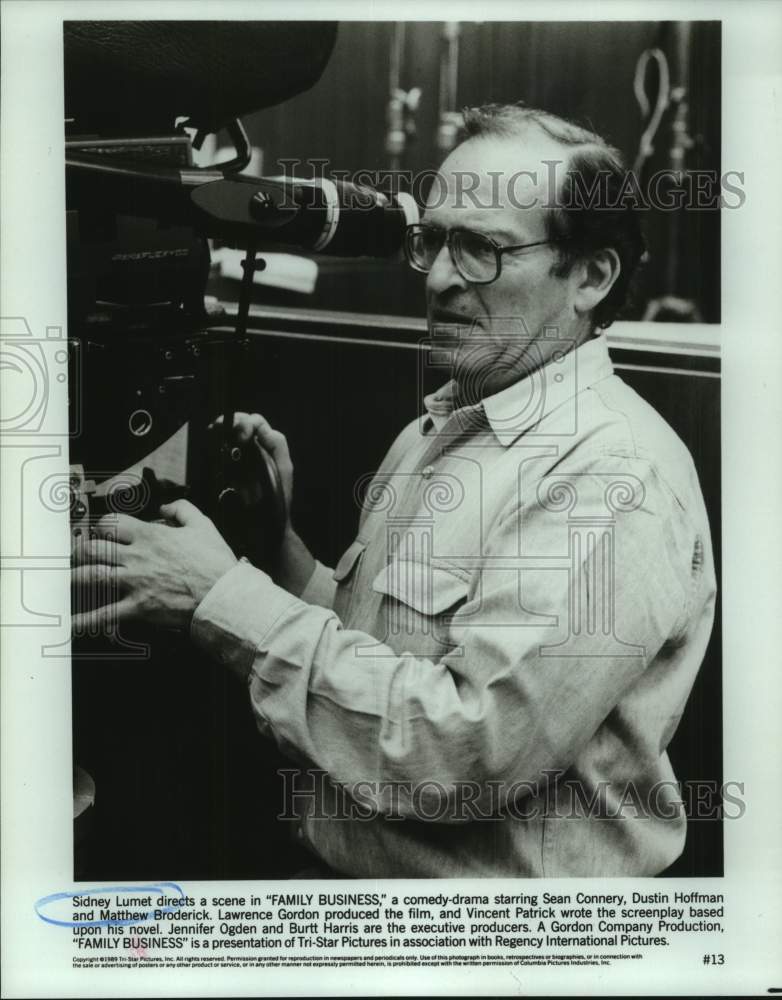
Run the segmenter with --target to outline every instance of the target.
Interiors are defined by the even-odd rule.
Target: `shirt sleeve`
[[[300,596],[301,600],[305,603],[319,606],[330,609],[333,607],[337,585],[333,575],[333,570],[316,560],[315,567],[311,576]]]
[[[682,630],[688,606],[692,533],[684,513],[648,466],[637,467],[628,488],[627,461],[620,462],[621,478],[612,477],[610,460],[601,474],[577,473],[566,483],[548,482],[520,507],[510,510],[490,533],[472,589],[446,625],[454,648],[437,662],[395,650],[367,633],[345,628],[334,613],[296,598],[275,586],[267,575],[243,563],[219,580],[196,611],[192,628],[193,640],[248,680],[251,701],[261,729],[344,785],[437,782],[440,799],[468,780],[486,787],[496,805],[497,787],[509,790],[566,768],[663,645]]]

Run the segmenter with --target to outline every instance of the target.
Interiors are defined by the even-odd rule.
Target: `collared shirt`
[[[332,572],[319,564],[300,599],[278,588],[265,573],[241,563],[219,580],[196,611],[191,631],[195,641],[244,677],[260,729],[305,766],[293,794],[306,842],[334,869],[358,877],[655,875],[676,859],[683,847],[686,822],[666,751],[703,657],[712,626],[715,580],[707,514],[690,454],[666,422],[613,372],[604,337],[594,338],[477,405],[453,409],[453,385],[426,399],[427,414],[403,429],[365,493],[357,537]]]

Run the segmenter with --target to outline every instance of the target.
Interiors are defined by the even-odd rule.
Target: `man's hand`
[[[266,419],[258,413],[250,414],[237,411],[234,415],[234,434],[238,445],[246,444],[255,436],[275,462],[280,478],[288,514],[288,522],[286,526],[286,535],[291,529],[290,515],[293,489],[293,467],[286,438],[282,433],[272,428]],[[211,429],[222,428],[223,419],[221,415],[211,426]]]
[[[154,625],[184,629],[188,628],[194,611],[216,581],[237,563],[237,559],[212,522],[187,500],[181,500],[160,507],[160,512],[169,524],[147,523],[123,514],[103,517],[94,530],[95,538],[79,538],[73,552],[73,586],[83,594],[104,593],[114,587],[115,602],[74,615],[73,622],[74,629],[96,628],[124,620],[142,620]]]
[[[274,429],[262,415],[237,412],[234,416],[234,433],[238,444],[245,444],[255,436],[270,454],[276,463],[284,494],[288,519],[286,524],[278,562],[272,574],[276,583],[296,596],[301,595],[315,568],[315,560],[307,547],[294,530],[291,520],[291,510],[293,487],[293,467],[286,438],[282,433]],[[222,416],[211,426],[217,427],[222,425]]]

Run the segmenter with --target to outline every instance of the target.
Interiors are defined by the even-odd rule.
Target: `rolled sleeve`
[[[333,608],[337,585],[334,579],[332,570],[316,560],[315,568],[300,597],[304,603],[315,605],[329,609]]]
[[[302,602],[272,582],[270,576],[242,560],[218,580],[196,609],[191,625],[190,634],[194,644],[216,660],[230,669],[241,679],[246,679],[252,666],[257,649],[276,622],[293,606]]]

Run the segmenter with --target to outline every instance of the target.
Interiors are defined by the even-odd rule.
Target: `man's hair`
[[[620,273],[609,292],[593,311],[593,322],[598,327],[607,328],[626,304],[632,278],[645,252],[638,211],[621,196],[629,178],[621,153],[594,132],[553,114],[518,104],[491,104],[463,109],[465,139],[487,137],[523,139],[531,128],[536,128],[565,148],[568,154],[565,174],[548,210],[546,220],[548,238],[565,241],[558,243],[558,260],[552,272],[560,277],[568,274],[576,261],[602,248],[614,248],[621,263]]]

